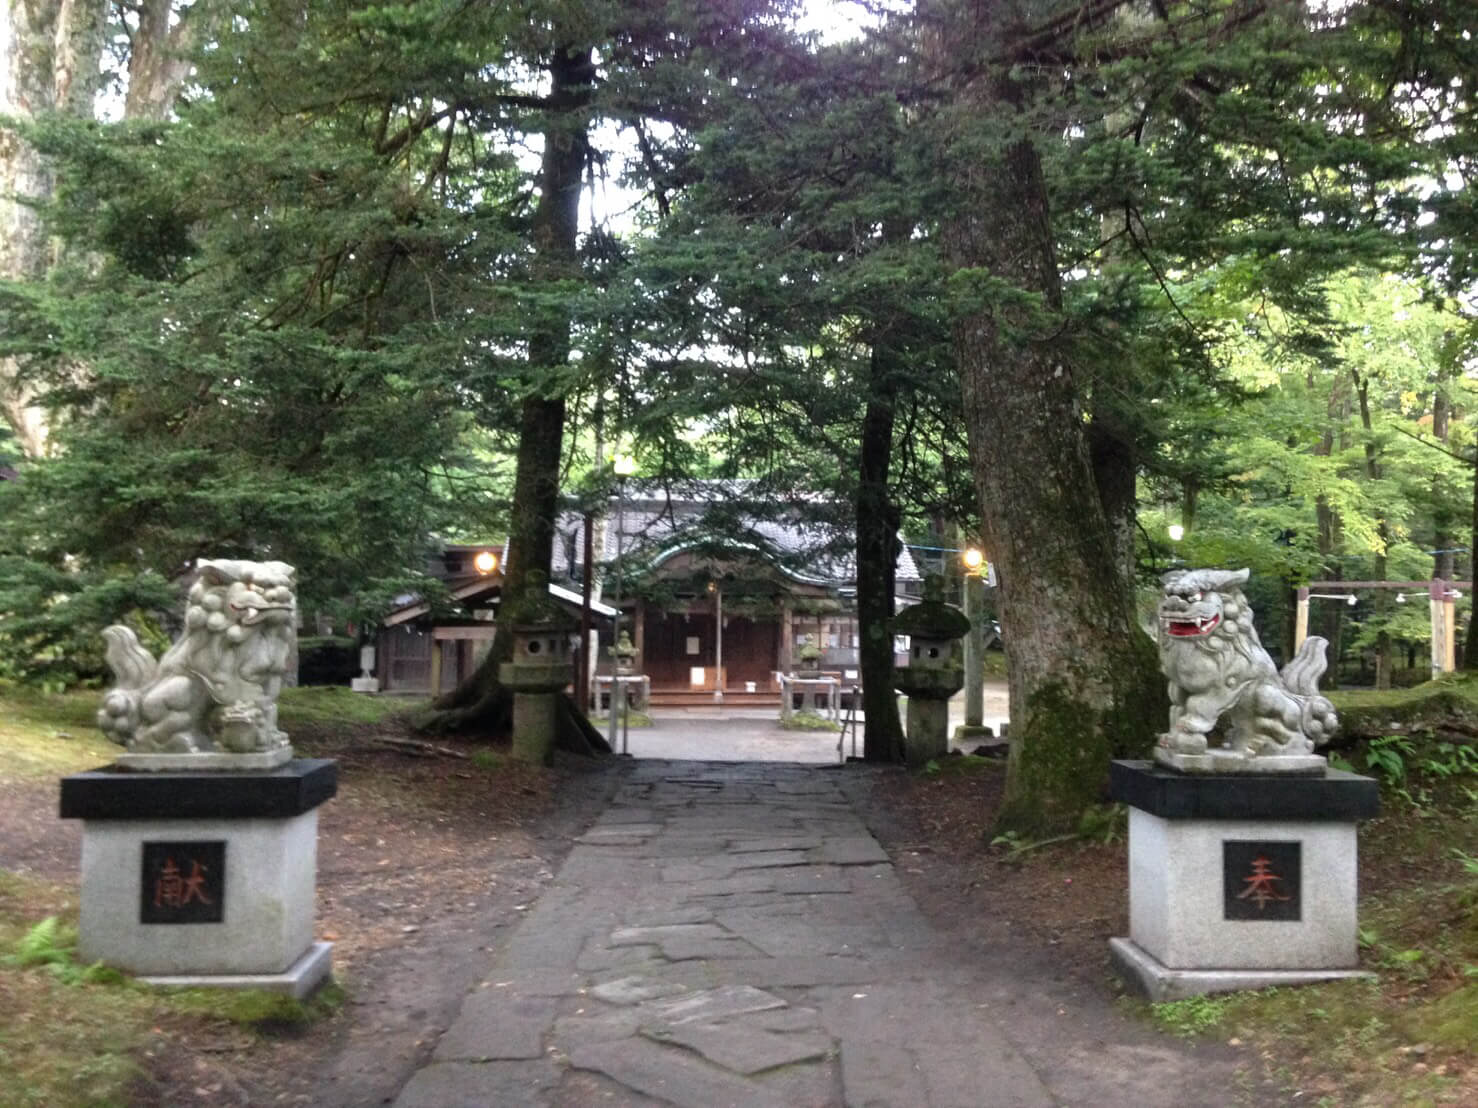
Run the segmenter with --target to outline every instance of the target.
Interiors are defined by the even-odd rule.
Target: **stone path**
[[[839,771],[783,765],[640,761],[630,768],[613,801],[575,846],[552,884],[496,952],[489,977],[472,990],[429,1063],[403,1089],[396,1108],[680,1105],[686,1108],[844,1106],[874,1108],[1001,1108],[1076,1104],[1141,1108],[1240,1103],[1232,1062],[1199,1057],[1134,1025],[1099,999],[1084,1012],[1044,975],[1023,964],[1001,964],[944,947],[837,786]]]

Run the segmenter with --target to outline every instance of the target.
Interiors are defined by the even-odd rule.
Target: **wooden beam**
[[[1297,591],[1296,619],[1294,641],[1294,655],[1298,653],[1308,635],[1309,603],[1310,587],[1300,587]]]

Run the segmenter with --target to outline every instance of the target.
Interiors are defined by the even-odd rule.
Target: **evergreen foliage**
[[[58,245],[47,276],[0,285],[0,358],[17,358],[52,412],[50,455],[28,461],[0,441],[20,479],[0,481],[0,673],[64,682],[97,673],[96,628],[121,617],[161,642],[170,629],[173,583],[201,554],[280,558],[298,565],[306,603],[371,611],[413,577],[432,534],[513,535],[510,585],[548,564],[555,490],[581,484],[583,503],[606,503],[600,453],[635,445],[643,474],[677,489],[690,477],[742,479],[744,493],[707,520],[719,551],[764,511],[825,514],[856,534],[865,648],[885,657],[896,530],[981,529],[999,571],[1014,703],[1044,705],[1040,748],[1030,718],[1013,720],[1012,811],[1070,826],[1080,795],[1062,781],[1151,736],[1100,725],[1111,706],[1157,696],[1154,668],[1137,636],[1136,589],[1173,561],[1252,566],[1261,626],[1273,654],[1287,649],[1290,588],[1313,579],[1471,577],[1478,221],[1471,190],[1478,152],[1472,88],[1478,53],[1460,0],[1367,0],[1347,5],[922,2],[885,11],[862,38],[828,45],[794,33],[791,5],[754,0],[502,4],[197,1],[195,69],[172,115],[102,123],[62,115],[16,124],[56,178],[46,218]],[[1373,596],[1316,610],[1316,629],[1383,681],[1406,651],[1424,650],[1426,604]],[[881,699],[869,707],[869,758],[899,753]],[[495,693],[496,652],[458,700],[474,708]],[[866,684],[891,704],[890,677],[877,665]],[[1095,734],[1071,751],[1062,737],[1084,720]]]

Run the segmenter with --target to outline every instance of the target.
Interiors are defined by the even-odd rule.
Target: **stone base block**
[[[1238,752],[1213,748],[1202,754],[1189,754],[1173,752],[1157,746],[1154,753],[1155,762],[1184,773],[1263,775],[1291,774],[1298,775],[1323,775],[1329,767],[1325,756],[1312,754],[1248,757]]]
[[[284,974],[313,942],[317,810],[288,819],[86,821],[83,830],[78,954],[83,962],[98,961],[133,974]],[[148,915],[169,915],[172,907],[179,916],[219,914],[219,919],[183,922],[153,922]],[[206,846],[217,847],[219,860],[206,859]],[[151,852],[163,852],[158,868],[151,868]]]
[[[1121,977],[1154,1004],[1205,994],[1320,983],[1338,980],[1375,979],[1375,973],[1352,969],[1284,970],[1171,969],[1127,938],[1117,937],[1109,940],[1111,958]]]
[[[1379,794],[1374,780],[1334,771],[1310,777],[1188,776],[1145,762],[1120,761],[1111,766],[1111,794],[1129,806],[1129,937],[1113,940],[1115,959],[1154,998],[1330,979],[1357,974],[1357,821],[1377,814]]]
[[[353,677],[351,681],[351,691],[362,693],[378,693],[380,689],[380,683],[377,677]]]
[[[135,975],[177,977],[288,976],[313,945],[316,862],[317,807],[337,791],[336,765],[326,760],[303,760],[267,773],[123,773],[108,769],[74,775],[62,781],[61,815],[83,820],[78,956],[85,962],[99,961]]]
[[[962,746],[1003,744],[1005,740],[998,738],[991,727],[982,725],[959,724],[954,730],[952,740],[953,744]]]
[[[1129,814],[1130,938],[1164,964],[1177,969],[1348,969],[1357,965],[1356,886],[1356,825],[1289,821],[1169,821],[1132,807]],[[1248,843],[1245,860],[1227,850]]]
[[[256,772],[276,769],[293,761],[293,750],[289,743],[272,750],[249,753],[235,753],[220,751],[189,753],[126,753],[119,755],[115,762],[117,769],[140,772]]]
[[[147,975],[137,979],[152,986],[171,988],[261,989],[288,994],[295,999],[302,999],[310,994],[331,977],[333,943],[319,941],[313,943],[305,954],[284,972],[277,974],[213,974]]]

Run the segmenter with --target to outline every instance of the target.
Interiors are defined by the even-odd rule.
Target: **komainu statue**
[[[1250,572],[1201,569],[1171,572],[1165,576],[1158,621],[1162,671],[1169,680],[1170,729],[1158,738],[1156,760],[1188,772],[1266,773],[1323,771],[1327,761],[1313,752],[1315,745],[1327,742],[1338,726],[1334,706],[1317,691],[1317,681],[1326,668],[1326,639],[1311,636],[1280,673],[1260,643],[1242,587]],[[1221,746],[1211,746],[1208,741],[1220,728]]]
[[[277,699],[295,640],[295,570],[285,563],[203,559],[198,565],[198,578],[189,591],[183,636],[156,662],[129,628],[116,624],[105,629],[106,655],[117,684],[105,694],[97,722],[107,737],[128,749],[118,764],[140,768],[269,768],[291,759],[291,745],[277,726]]]

